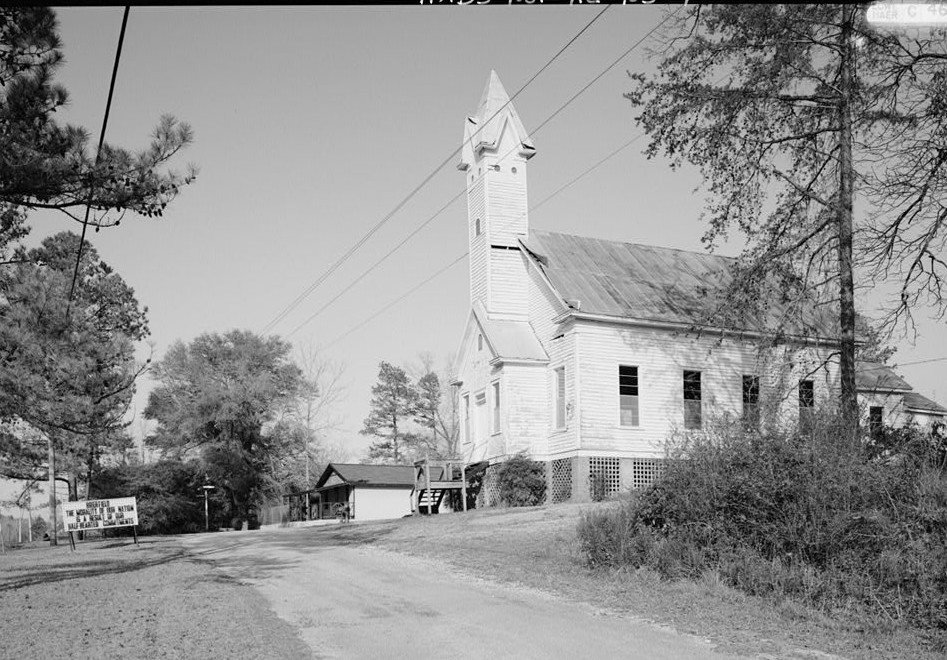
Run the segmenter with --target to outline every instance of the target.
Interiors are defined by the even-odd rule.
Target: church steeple
[[[468,117],[465,126],[464,141],[458,170],[466,171],[484,157],[486,153],[501,158],[509,154],[498,151],[505,129],[511,130],[510,146],[516,148],[517,154],[524,160],[531,158],[535,153],[535,148],[496,72],[492,69],[475,115]]]
[[[465,173],[467,187],[470,258],[470,301],[481,300],[491,318],[527,318],[525,263],[519,251],[518,239],[528,234],[526,161],[536,154],[536,150],[496,72],[491,71],[476,113],[466,119],[459,169]]]

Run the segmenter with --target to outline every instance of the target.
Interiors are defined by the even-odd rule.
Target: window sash
[[[619,413],[621,426],[639,426],[639,393],[638,366],[619,365],[618,391],[619,395]]]
[[[685,429],[700,429],[702,425],[702,412],[701,401],[702,397],[701,384],[701,371],[684,370],[683,375],[684,423]]]
[[[800,432],[804,434],[808,434],[812,431],[814,418],[814,383],[810,380],[805,380],[800,382],[799,387],[799,424]]]
[[[464,400],[464,439],[466,443],[472,442],[471,431],[470,406],[470,399],[469,394],[465,394],[463,398]]]
[[[742,381],[743,421],[745,428],[751,429],[755,429],[759,428],[760,416],[760,407],[759,403],[760,393],[760,388],[759,377],[754,375],[744,375]]]
[[[800,408],[814,408],[814,383],[810,380],[805,380],[800,382],[799,387],[799,404]]]
[[[882,406],[871,406],[869,409],[869,431],[872,437],[877,437],[881,432],[883,427],[884,409]]]
[[[565,368],[561,367],[554,370],[555,374],[555,425],[557,429],[561,429],[565,427]]]
[[[701,372],[685,370],[683,373],[683,396],[685,400],[700,401],[702,397],[701,386]]]
[[[494,399],[493,404],[493,433],[500,433],[500,383],[496,381],[493,385],[493,395]]]
[[[702,426],[702,409],[700,400],[689,399],[684,401],[684,421],[685,429],[700,429]]]
[[[639,426],[639,417],[638,396],[620,394],[620,425],[625,426]]]

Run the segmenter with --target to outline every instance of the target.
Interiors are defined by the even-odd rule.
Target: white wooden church
[[[826,359],[835,345],[824,325],[787,348],[763,350],[751,329],[736,337],[705,326],[700,334],[690,331],[705,312],[707,285],[724,280],[730,260],[720,256],[531,229],[527,207],[527,164],[537,151],[496,73],[492,71],[475,115],[466,119],[461,160],[458,166],[467,180],[470,313],[456,362],[454,382],[460,394],[463,458],[493,464],[521,451],[546,465],[548,502],[590,499],[593,481],[608,494],[649,483],[660,467],[669,435],[699,431],[716,416],[731,415],[756,425],[769,414],[791,423],[804,423],[818,404],[838,395],[838,368]]]

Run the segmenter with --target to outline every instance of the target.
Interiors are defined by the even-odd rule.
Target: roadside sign
[[[81,501],[72,501],[63,503],[63,510],[65,530],[71,532],[126,526],[138,526],[138,520],[136,497],[119,498]]]

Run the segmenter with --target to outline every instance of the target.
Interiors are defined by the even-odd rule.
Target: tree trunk
[[[78,501],[78,476],[76,472],[70,472],[68,479],[68,495],[67,499],[71,502]],[[78,533],[78,540],[84,540],[84,533],[81,529]]]
[[[51,546],[57,545],[56,521],[56,495],[55,472],[55,451],[52,437],[48,435],[48,466],[49,492],[50,524],[48,527],[49,531],[48,535]]]
[[[852,26],[854,7],[842,6],[842,28],[840,34],[840,96],[838,108],[839,131],[839,190],[837,214],[840,309],[840,343],[841,415],[849,438],[854,440],[858,423],[858,410],[855,377],[855,318],[853,264],[853,184],[851,94],[853,88],[852,73],[853,59]]]

